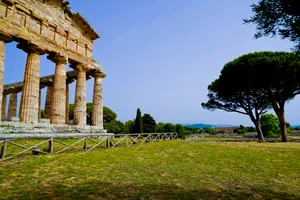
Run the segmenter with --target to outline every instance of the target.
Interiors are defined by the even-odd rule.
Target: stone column
[[[38,111],[39,112],[38,115],[38,120],[42,119],[41,118],[41,87],[39,90],[39,98]]]
[[[102,78],[103,78],[107,75],[103,73],[95,73],[94,76],[94,90],[93,97],[92,116],[92,124],[93,126],[97,126],[102,129],[103,129],[103,112],[102,93]]]
[[[0,111],[4,110],[6,109],[2,109],[2,99],[3,91],[4,75],[5,58],[5,43],[8,42],[12,41],[12,39],[11,37],[7,35],[1,34],[0,37]],[[0,114],[0,122],[2,116]]]
[[[5,98],[4,98],[3,93],[3,89],[4,75],[5,56],[5,41],[0,39],[0,102],[1,100],[0,105],[0,110],[2,111],[2,115],[0,117],[0,122],[2,117],[4,112],[5,112],[5,108],[2,106],[3,102],[3,98],[4,99],[6,99],[6,95]],[[5,103],[6,105],[6,102]]]
[[[57,56],[49,56],[48,58],[51,60],[56,63],[56,67],[54,76],[53,89],[53,98],[51,116],[51,123],[54,124],[65,124],[66,103],[66,66],[68,59],[64,57],[56,55]]]
[[[10,93],[10,98],[8,112],[8,116],[9,118],[14,117],[18,116],[17,115],[17,93],[12,93],[11,95]]]
[[[70,84],[66,83],[66,102],[65,117],[65,124],[69,124],[69,85]]]
[[[74,115],[74,121],[75,125],[86,125],[86,101],[86,70],[84,66],[80,64],[76,66],[77,75],[76,88],[75,96]]]
[[[19,106],[20,104],[19,109],[18,117],[20,118],[22,107],[22,97],[20,100],[20,103]],[[22,96],[23,91],[21,94],[21,98]]]
[[[51,85],[50,84],[47,88],[46,98],[45,102],[45,106],[44,117],[48,119],[52,118],[51,117],[52,106],[53,96],[53,86]]]
[[[4,94],[2,96],[2,115],[1,113],[2,119],[5,119],[6,117],[6,110],[7,100],[7,96],[8,95]]]
[[[20,113],[20,122],[30,123],[33,124],[37,124],[38,122],[39,110],[38,102],[39,104],[40,84],[40,57],[41,53],[38,51],[36,46],[27,45],[23,46],[22,45],[18,45],[18,47],[22,49],[26,52],[28,53],[26,64],[22,93],[21,102],[22,103]]]

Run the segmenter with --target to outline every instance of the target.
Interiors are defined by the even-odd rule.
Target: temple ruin
[[[45,110],[45,116],[49,121],[53,127],[62,127],[66,130],[74,130],[68,125],[69,119],[68,112],[69,84],[76,81],[76,86],[74,106],[74,124],[77,132],[106,132],[103,128],[102,82],[106,75],[103,68],[93,57],[93,51],[94,41],[100,37],[96,32],[79,13],[76,14],[72,12],[67,1],[61,0],[0,0],[0,110],[2,110],[0,117],[1,124],[9,126],[11,121],[18,122],[23,126],[37,127],[42,128],[41,124],[45,124],[46,120],[41,118],[40,112],[41,108],[41,89],[47,87],[47,92]],[[23,82],[9,84],[4,86],[5,44],[13,41],[17,42],[17,48],[27,53],[27,58]],[[87,126],[86,115],[86,81],[94,77],[94,86],[92,116],[92,122],[91,126]],[[55,74],[51,76],[40,77],[40,56],[47,53],[47,58],[52,61],[55,68]],[[17,110],[18,106],[17,97],[17,93],[22,93],[19,105],[19,116],[17,116]],[[66,65],[69,64],[73,71],[66,72]],[[8,109],[6,114],[7,100],[8,95],[10,95]],[[55,128],[51,131],[58,132]]]

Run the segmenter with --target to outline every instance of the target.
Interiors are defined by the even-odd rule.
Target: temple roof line
[[[85,33],[91,36],[92,39],[95,40],[99,38],[100,38],[100,36],[92,27],[83,16],[79,13],[73,13],[68,5],[69,5],[69,1],[66,1],[62,0],[63,2],[63,8],[64,10],[69,16],[71,18],[83,29],[81,30],[85,30]]]

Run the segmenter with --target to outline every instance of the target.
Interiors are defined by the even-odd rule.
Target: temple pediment
[[[76,13],[78,14],[73,14],[72,18],[77,25],[83,30],[86,35],[90,36],[92,40],[95,40],[101,37],[96,32],[89,24],[80,14],[81,13]]]

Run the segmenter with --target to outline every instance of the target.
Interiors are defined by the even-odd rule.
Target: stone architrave
[[[86,68],[84,65],[78,64],[76,67],[77,74],[76,89],[75,96],[74,115],[74,121],[75,125],[86,125],[86,101]]]
[[[18,47],[28,53],[26,64],[24,79],[23,92],[22,90],[20,117],[20,122],[30,123],[33,124],[38,124],[39,110],[38,102],[39,104],[40,84],[40,57],[41,53],[39,49],[35,46],[28,45],[22,46],[24,45],[18,45]]]
[[[102,79],[107,75],[104,73],[95,73],[94,76],[94,90],[93,97],[92,116],[92,125],[100,128],[103,129],[103,108],[102,95],[103,97],[102,90]]]
[[[48,85],[47,90],[45,103],[44,118],[50,119],[51,117],[52,106],[53,98],[53,87],[52,85]]]
[[[66,83],[66,102],[65,117],[65,124],[69,124],[69,85],[70,84]]]
[[[6,111],[7,99],[7,95],[5,94],[3,94],[2,99],[2,115],[1,113],[2,119],[5,119],[6,117]]]
[[[54,124],[65,124],[66,101],[66,65],[68,61],[68,59],[67,58],[62,56],[57,55],[55,56],[49,56],[48,58],[54,62],[55,64],[56,62],[56,67],[54,76],[53,89],[53,99],[51,109],[51,123]]]
[[[10,98],[8,112],[8,116],[9,118],[14,117],[18,116],[17,115],[17,93],[12,93],[11,95],[10,93]]]

